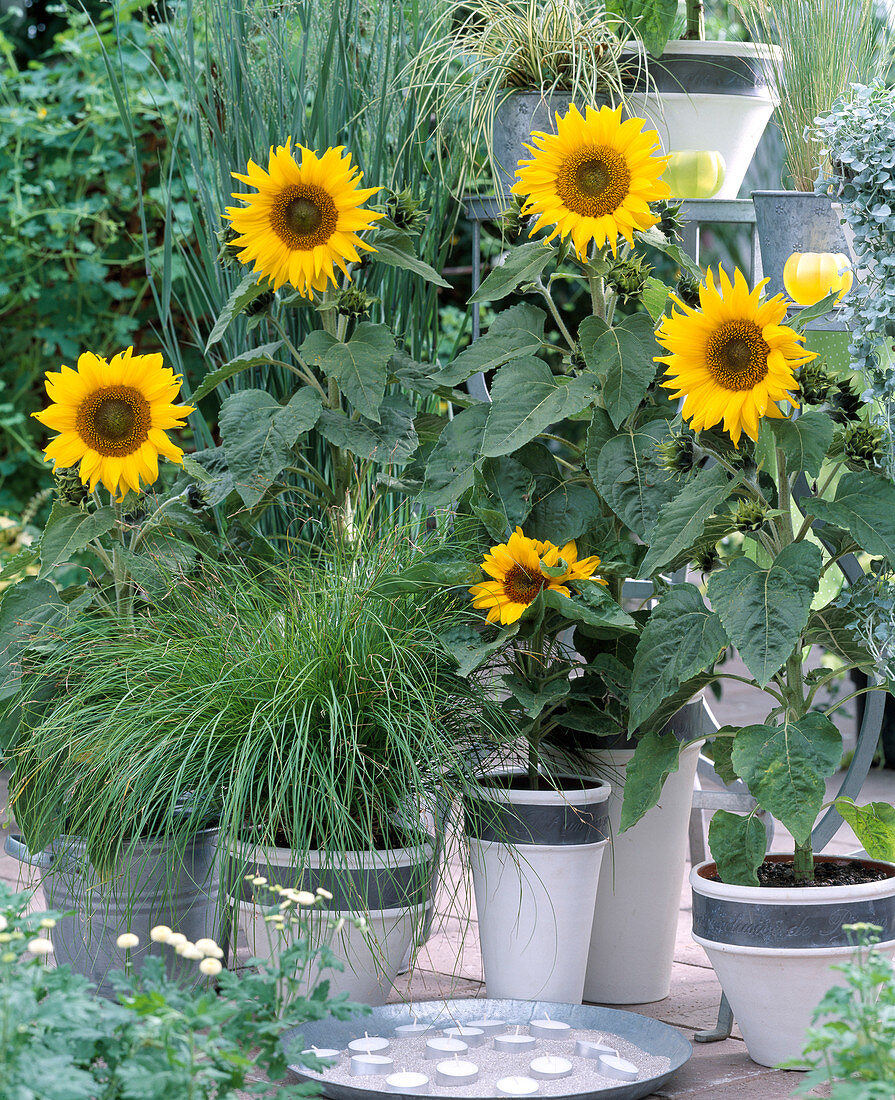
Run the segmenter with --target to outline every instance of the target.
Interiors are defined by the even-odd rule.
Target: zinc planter
[[[715,197],[722,199],[736,198],[759,142],[776,105],[776,100],[764,70],[764,64],[779,47],[753,43],[678,40],[669,42],[661,58],[648,61],[649,87],[642,80],[626,97],[626,110],[629,116],[646,118],[658,131],[664,152],[699,150],[721,153],[725,165],[724,183]]]
[[[61,837],[46,851],[32,854],[20,838],[10,834],[5,841],[5,852],[24,863],[40,868],[47,908],[64,912],[51,933],[56,964],[67,964],[94,983],[102,996],[113,997],[115,991],[107,979],[109,971],[125,969],[126,953],[115,944],[120,933],[136,933],[141,943],[129,952],[132,965],[138,971],[147,955],[163,956],[169,974],[195,981],[198,974],[195,962],[179,958],[172,950],[150,941],[149,930],[157,924],[166,924],[193,941],[203,937],[218,939],[221,921],[218,829],[205,829],[192,836],[182,849],[166,840],[144,839],[109,872],[98,873],[89,863],[85,842],[78,837]]]
[[[895,865],[868,860],[820,857],[821,862],[849,863],[886,871],[887,879],[858,885],[794,888],[748,887],[727,885],[712,879],[716,865],[708,860],[693,869],[690,876],[693,898],[693,939],[706,950],[744,1038],[751,1059],[768,1067],[801,1056],[812,1013],[827,989],[836,984],[839,976],[830,966],[846,961],[855,953],[841,925],[867,921],[883,928],[878,949],[890,957],[895,956]],[[771,861],[788,862],[787,856],[770,856]]]
[[[842,253],[848,255],[854,264],[855,258],[837,209],[828,196],[796,191],[754,191],[752,195],[761,255],[763,276],[770,279],[766,294],[786,293],[783,278],[784,266],[791,253]]]
[[[515,174],[519,159],[527,159],[531,156],[524,147],[524,143],[530,143],[531,131],[540,131],[552,134],[556,132],[555,113],[565,115],[570,105],[570,93],[555,92],[548,94],[539,91],[513,92],[501,101],[495,112],[493,127],[493,154],[499,177],[495,182],[497,193],[505,198],[516,181]]]
[[[522,774],[515,789],[506,776],[485,780],[466,804],[466,830],[474,885],[485,980],[489,998],[534,999],[581,1003],[598,880],[608,837],[607,803],[610,785],[590,778],[568,782],[562,792],[524,790]]]
[[[308,993],[322,976],[330,981],[330,996],[346,992],[351,1000],[372,1005],[384,1005],[406,958],[419,938],[431,893],[436,864],[435,842],[429,837],[424,844],[406,848],[333,854],[313,851],[299,861],[296,852],[288,848],[266,848],[245,841],[237,846],[233,863],[241,869],[232,887],[237,946],[247,947],[251,955],[269,960],[285,941],[263,917],[277,911],[277,900],[263,889],[257,901],[252,895],[256,890],[243,875],[263,876],[270,885],[289,886],[314,893],[320,887],[333,895],[324,908],[313,911],[310,916],[313,941],[328,943],[345,968],[308,974]],[[347,918],[344,927],[330,940],[332,922]],[[360,916],[366,921],[366,931],[359,930],[352,921]]]
[[[688,746],[681,754],[679,769],[666,779],[659,803],[623,834],[619,831],[626,771],[634,750],[606,749],[588,755],[595,771],[612,779],[612,793],[607,805],[613,841],[606,853],[597,894],[583,996],[588,1001],[610,1004],[637,1004],[661,1000],[669,994],[682,886],[688,851],[688,832],[694,782],[702,742]],[[686,706],[671,725],[680,738],[689,740],[702,730],[702,701]]]

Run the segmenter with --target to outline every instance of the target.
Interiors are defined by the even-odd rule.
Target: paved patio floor
[[[421,951],[413,972],[399,979],[391,1000],[421,1000],[445,997],[485,997],[471,885],[465,881],[460,859],[451,859],[441,891],[435,928],[427,945]],[[752,1062],[736,1029],[729,1040],[712,1044],[695,1044],[693,1057],[655,1097],[677,1100],[694,1097],[703,1100],[782,1100],[791,1096],[801,1077],[798,1073],[767,1069]],[[625,1007],[674,1025],[691,1041],[694,1032],[714,1026],[721,992],[705,953],[690,938],[691,919],[689,890],[685,884],[682,894],[671,991],[668,998],[651,1004]],[[738,691],[728,693],[723,703],[712,707],[721,722],[759,721],[754,699]],[[895,772],[873,770],[858,801],[895,800]],[[826,849],[833,853],[848,853],[860,847],[845,825]],[[21,885],[19,865],[0,851],[0,880]],[[774,849],[787,850],[786,838],[778,832]],[[5,806],[5,783],[0,775],[0,808]],[[830,782],[831,793],[835,793],[840,776]],[[0,839],[2,828],[4,810],[0,810]],[[33,900],[37,906],[42,901],[39,892]],[[811,1095],[829,1095],[821,1089]]]

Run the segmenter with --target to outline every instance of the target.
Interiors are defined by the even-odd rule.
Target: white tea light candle
[[[450,1038],[463,1040],[470,1047],[476,1047],[482,1045],[485,1041],[486,1036],[484,1030],[470,1025],[462,1025],[443,1029],[443,1034]]]
[[[530,1051],[537,1047],[537,1041],[533,1036],[513,1034],[494,1036],[493,1045],[495,1050],[505,1053],[522,1053]]]
[[[497,1019],[481,1019],[469,1021],[465,1026],[478,1029],[483,1031],[486,1037],[502,1033],[507,1030],[507,1025],[506,1021]]]
[[[531,1061],[529,1069],[532,1077],[539,1080],[555,1080],[569,1076],[573,1071],[573,1064],[566,1058],[555,1056],[542,1056]]]
[[[605,1044],[598,1042],[586,1040],[577,1040],[575,1047],[575,1055],[581,1057],[595,1059],[599,1059],[602,1055],[618,1057],[618,1051]]]
[[[402,1038],[413,1038],[430,1032],[434,1029],[432,1024],[415,1022],[413,1023],[399,1025],[395,1027],[395,1036]]]
[[[496,1081],[495,1090],[498,1096],[521,1097],[528,1097],[537,1094],[540,1088],[538,1081],[529,1077],[516,1075],[503,1078]]]
[[[312,1047],[302,1051],[302,1055],[310,1055],[314,1056],[327,1066],[335,1065],[341,1057],[341,1051],[336,1049]],[[308,1065],[304,1068],[310,1068]]]
[[[468,1061],[454,1059],[438,1063],[436,1067],[436,1084],[443,1087],[458,1087],[472,1084],[478,1080],[479,1074],[479,1069],[477,1065]]]
[[[392,1058],[384,1055],[360,1053],[350,1057],[350,1073],[354,1076],[383,1076],[391,1074],[394,1068],[394,1062]]]
[[[427,1095],[429,1091],[429,1078],[424,1074],[416,1072],[404,1071],[392,1073],[386,1077],[385,1084],[387,1091],[407,1095]]]
[[[533,1037],[551,1040],[559,1040],[568,1038],[572,1027],[566,1022],[552,1020],[548,1018],[540,1020],[531,1020],[529,1026],[529,1032]]]
[[[639,1074],[636,1066],[630,1062],[616,1055],[604,1055],[599,1058],[598,1070],[606,1076],[625,1081],[636,1081]]]
[[[445,1037],[434,1037],[427,1040],[424,1053],[427,1059],[443,1058],[468,1053],[468,1044],[462,1040]]]
[[[366,1035],[364,1037],[353,1040],[348,1043],[348,1051],[352,1054],[383,1054],[390,1048],[390,1043],[388,1039],[376,1036],[371,1037]]]

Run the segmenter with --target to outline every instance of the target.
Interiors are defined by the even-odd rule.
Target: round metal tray
[[[303,1048],[311,1047],[344,1049],[349,1041],[366,1033],[390,1036],[398,1024],[415,1022],[441,1024],[445,1027],[479,1018],[495,1017],[522,1024],[545,1015],[568,1022],[575,1028],[603,1031],[622,1037],[651,1055],[664,1056],[670,1060],[670,1069],[659,1075],[629,1083],[622,1083],[594,1091],[572,1091],[562,1096],[552,1096],[549,1100],[638,1100],[654,1092],[688,1061],[692,1053],[691,1045],[680,1032],[665,1023],[637,1014],[609,1008],[541,1001],[462,999],[379,1006],[372,1009],[371,1014],[345,1021],[329,1018],[312,1022],[283,1036],[283,1042],[288,1044],[300,1038]],[[289,1072],[296,1080],[321,1082],[324,1095],[334,1100],[363,1100],[395,1094],[368,1087],[362,1088],[338,1084],[296,1065],[289,1065]]]

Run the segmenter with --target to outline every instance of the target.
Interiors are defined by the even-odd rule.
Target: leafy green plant
[[[84,15],[70,12],[54,60],[16,69],[8,56],[0,71],[0,169],[7,184],[0,199],[0,219],[9,229],[0,264],[0,324],[5,334],[5,354],[0,370],[0,507],[21,510],[31,495],[47,480],[36,441],[41,428],[27,417],[42,401],[42,372],[63,362],[71,364],[88,346],[107,354],[133,343],[141,351],[156,350],[138,211],[142,206],[148,246],[154,255],[166,233],[189,217],[180,180],[171,181],[166,205],[158,189],[165,177],[169,147],[160,119],[183,98],[176,80],[166,80],[152,62],[152,45],[145,25],[129,17],[130,4],[122,9],[128,32],[120,62],[140,82],[143,93],[127,126],[122,121],[108,81],[100,41]],[[138,193],[128,147],[131,140],[140,148],[145,166],[145,196]],[[96,347],[97,332],[107,344]]]
[[[256,844],[293,847],[298,855],[323,848],[335,862],[339,852],[392,847],[395,836],[402,839],[401,814],[416,822],[423,803],[461,788],[476,764],[466,751],[487,744],[488,732],[500,732],[481,693],[458,677],[439,636],[457,622],[452,597],[443,587],[458,577],[450,544],[421,555],[398,534],[370,544],[337,547],[316,560],[199,562],[179,573],[148,615],[126,632],[113,623],[83,616],[72,630],[59,629],[44,639],[41,653],[26,661],[23,730],[16,745],[11,801],[30,848],[37,851],[62,833],[84,837],[94,863],[104,867],[129,850],[141,834],[183,834],[182,798],[219,818],[223,845],[231,845],[251,826]],[[46,690],[59,682],[66,690],[46,702]],[[472,572],[463,554],[459,577]]]
[[[802,1069],[806,1059],[811,1067],[796,1092],[804,1096],[819,1085],[829,1083],[831,1100],[887,1100],[895,1087],[895,985],[891,958],[877,950],[881,929],[872,924],[844,925],[856,946],[853,960],[831,967],[843,975],[842,984],[831,987],[814,1012],[815,1027],[809,1031],[803,1057],[792,1067]]]
[[[306,928],[270,965],[254,959],[259,968],[240,974],[221,968],[211,942],[181,945],[180,953],[197,961],[196,983],[190,989],[166,976],[163,957],[146,958],[139,972],[115,975],[117,1002],[97,997],[90,983],[66,966],[45,966],[58,913],[24,913],[29,895],[15,895],[0,883],[0,1058],[5,1096],[31,1100],[91,1100],[100,1095],[109,1100],[161,1100],[173,1096],[209,1100],[233,1100],[244,1095],[268,1095],[274,1081],[278,1096],[291,1100],[318,1095],[315,1085],[286,1083],[288,1062],[302,1049],[300,1040],[286,1050],[281,1039],[288,1030],[330,1015],[342,1020],[366,1010],[339,997],[330,1000],[325,978],[308,991],[302,987],[310,965],[339,965],[327,947],[312,948]],[[167,940],[172,929],[153,929],[160,945]],[[123,936],[122,947],[136,947],[136,937]]]

